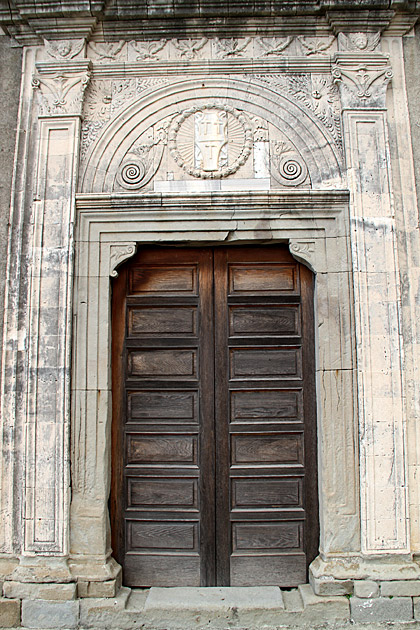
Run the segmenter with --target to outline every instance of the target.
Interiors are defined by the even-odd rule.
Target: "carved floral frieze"
[[[268,60],[284,56],[316,58],[323,58],[337,51],[364,54],[368,55],[380,48],[380,33],[361,32],[349,33],[340,32],[337,38],[333,35],[311,36],[271,36],[210,38],[206,37],[186,38],[164,38],[157,40],[102,42],[93,41],[88,43],[83,39],[47,41],[41,54],[43,59],[52,59],[63,62],[87,57],[99,64],[118,62],[141,63],[183,61],[187,62],[204,60],[227,61],[234,59],[251,59]]]

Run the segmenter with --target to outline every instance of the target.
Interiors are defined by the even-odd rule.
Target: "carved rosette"
[[[169,129],[168,138],[169,151],[177,164],[186,172],[193,177],[205,179],[214,178],[223,178],[233,174],[246,162],[252,150],[253,142],[253,130],[251,122],[246,114],[229,106],[211,103],[203,105],[191,107],[174,119]]]

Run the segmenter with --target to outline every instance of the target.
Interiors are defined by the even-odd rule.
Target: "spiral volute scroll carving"
[[[308,178],[308,169],[303,159],[289,142],[277,141],[272,144],[271,151],[271,172],[273,177],[280,185],[293,187],[299,186],[307,182]]]
[[[143,162],[139,160],[130,160],[123,164],[117,176],[117,181],[123,188],[135,190],[141,188],[145,184],[146,168]]]
[[[301,163],[294,159],[286,159],[279,163],[279,171],[282,177],[293,182],[301,177],[303,170]]]

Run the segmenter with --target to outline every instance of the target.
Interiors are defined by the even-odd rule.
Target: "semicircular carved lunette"
[[[293,147],[294,155],[276,162],[273,144],[269,148],[275,172],[271,174],[281,187],[305,185],[320,189],[336,187],[342,187],[342,156],[328,135],[328,130],[301,105],[292,101],[285,95],[242,79],[219,78],[191,79],[159,87],[123,109],[116,119],[108,123],[90,149],[82,166],[80,191],[86,193],[98,193],[129,190],[133,179],[133,191],[145,187],[147,176],[143,174],[144,158],[132,162],[130,153],[140,138],[151,130],[155,135],[159,127],[165,127],[167,143],[172,121],[186,119],[184,112],[200,111],[211,106],[216,110],[237,112],[248,120],[260,119],[275,139],[286,139]],[[223,172],[219,167],[220,176],[249,177],[246,173],[253,161],[252,156],[240,161],[240,173]],[[152,177],[157,173],[159,158],[154,157]],[[172,155],[173,164],[178,168],[184,168],[185,156],[181,155],[182,166],[177,165]],[[267,147],[270,143],[268,139],[259,138],[260,148],[265,140]],[[254,128],[254,160],[257,135]],[[192,179],[196,176],[187,172],[185,176]],[[165,147],[165,155],[170,153],[169,147]],[[238,135],[243,131],[238,123]],[[166,168],[162,162],[162,171]]]

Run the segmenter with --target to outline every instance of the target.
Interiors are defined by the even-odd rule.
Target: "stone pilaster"
[[[39,63],[32,83],[39,97],[37,163],[33,220],[33,241],[28,294],[29,325],[27,351],[28,368],[25,428],[25,457],[23,514],[24,528],[24,555],[65,556],[68,552],[69,462],[70,357],[73,254],[74,203],[80,134],[80,119],[83,93],[89,79],[89,61],[70,61]],[[30,581],[29,574],[42,581],[38,571],[32,568],[27,572],[21,564],[15,577]],[[59,575],[57,581],[65,581],[69,576]],[[52,581],[53,570],[46,581]]]
[[[354,286],[360,449],[361,535],[362,554],[369,555],[391,553],[404,555],[409,554],[406,465],[405,422],[403,407],[399,272],[396,251],[395,220],[393,211],[385,102],[386,88],[393,74],[385,56],[374,52],[354,52],[337,53],[333,75],[339,87],[342,104],[345,145],[349,185],[351,192],[351,237]]]

